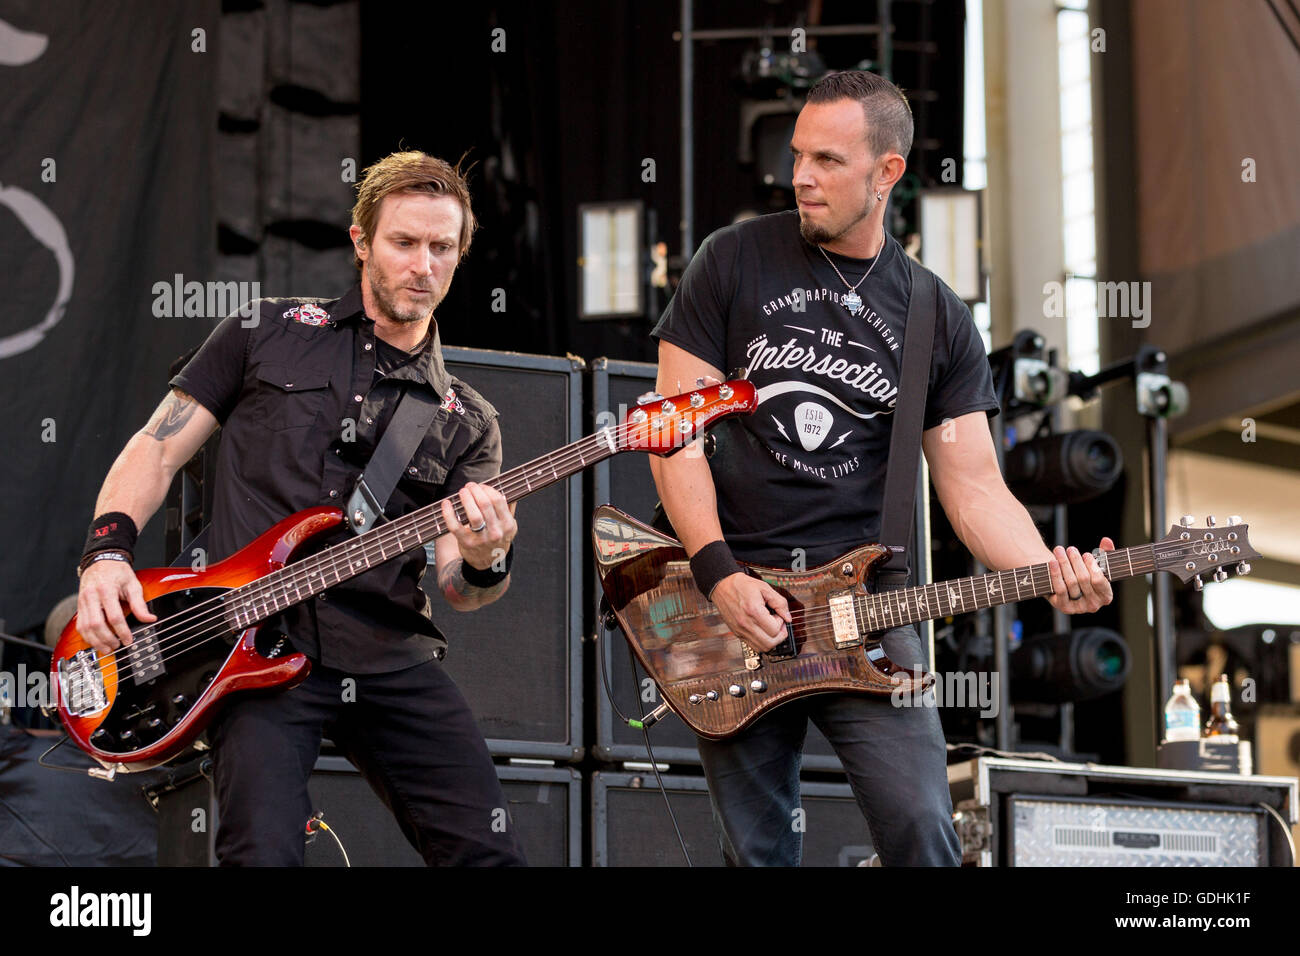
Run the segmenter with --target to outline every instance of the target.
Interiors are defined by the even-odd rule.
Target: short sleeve
[[[242,393],[247,350],[251,328],[246,325],[242,315],[247,311],[241,308],[221,321],[194,356],[170,381],[170,385],[189,394],[213,414],[223,426]]]
[[[994,390],[990,364],[984,346],[969,309],[951,290],[940,283],[940,302],[943,314],[937,326],[924,428],[936,427],[945,421],[978,411],[996,415],[1000,407]]]
[[[655,338],[672,343],[726,373],[726,331],[731,293],[724,285],[723,276],[734,277],[734,236],[721,237],[715,233],[705,241],[686,269],[675,293],[651,334]]]
[[[446,494],[455,494],[469,481],[484,483],[500,474],[502,459],[501,435],[497,420],[493,416],[480,436],[450,468],[443,486]]]

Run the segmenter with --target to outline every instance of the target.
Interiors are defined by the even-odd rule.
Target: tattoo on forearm
[[[466,581],[463,575],[463,558],[457,558],[442,569],[438,576],[438,584],[441,591],[448,597],[455,595],[462,597],[475,596],[493,593],[499,590],[504,586],[506,579],[490,587],[484,588],[473,585]]]
[[[160,443],[180,432],[191,418],[197,406],[195,399],[176,389],[162,403],[146,427],[145,432]]]

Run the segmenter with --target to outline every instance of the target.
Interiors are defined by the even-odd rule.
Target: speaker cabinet
[[[659,501],[645,454],[624,454],[606,460],[593,468],[593,497],[584,529],[584,547],[590,549],[590,511],[600,504],[610,503],[648,524]],[[592,429],[621,421],[625,412],[636,407],[637,397],[655,388],[656,364],[596,359],[592,363]],[[658,690],[638,667],[635,683],[631,668],[632,656],[621,631],[601,632],[602,653],[618,708],[630,716],[640,716],[660,705]],[[601,678],[597,673],[594,685],[597,730],[595,754],[601,760],[612,762],[648,759],[642,733],[616,720]],[[673,714],[649,730],[656,760],[673,764],[699,764],[695,735]],[[808,770],[842,770],[840,763],[827,739],[810,722],[802,766]],[[592,569],[594,602],[600,600],[601,586]]]
[[[497,772],[507,799],[510,825],[516,827],[527,859],[531,866],[581,866],[582,821],[581,812],[581,776],[571,768],[497,766]],[[340,838],[352,866],[424,866],[424,861],[405,838],[394,818],[366,781],[344,757],[320,756],[308,785],[313,806]],[[210,761],[178,773],[170,788],[153,793],[158,813],[158,866],[216,866],[214,848],[218,814],[213,788],[204,773],[210,772]],[[328,833],[318,832],[305,849],[306,866],[325,867],[346,865],[338,845]]]
[[[583,589],[581,567],[584,542],[581,474],[530,495],[518,503],[516,517],[519,528],[510,589],[498,602],[468,614],[452,612],[438,594],[431,569],[423,584],[433,603],[435,618],[450,642],[445,665],[467,698],[492,752],[497,755],[579,760],[583,753],[581,692]],[[504,470],[550,453],[582,437],[582,360],[446,347],[444,354],[448,370],[478,390],[500,411]]]
[[[596,866],[684,866],[686,862],[654,774],[602,773],[592,774],[592,863]],[[848,784],[801,781],[801,816],[791,823],[803,827],[803,866],[854,866],[866,863],[874,854],[866,823]],[[706,781],[701,777],[665,775],[663,779],[677,824],[694,866],[720,866],[725,865],[714,828]]]

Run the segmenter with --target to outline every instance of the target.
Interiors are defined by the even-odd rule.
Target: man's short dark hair
[[[906,158],[911,150],[914,129],[911,109],[903,92],[891,82],[877,74],[865,71],[851,70],[832,73],[818,81],[807,93],[807,103],[827,103],[847,99],[859,101],[864,109],[869,145],[874,156],[879,157],[890,152],[896,152]]]

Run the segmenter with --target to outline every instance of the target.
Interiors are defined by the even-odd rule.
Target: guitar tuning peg
[[[1194,523],[1195,520],[1193,515],[1183,515],[1180,519],[1180,524],[1184,527],[1191,527]]]
[[[1200,575],[1196,574],[1193,579],[1194,589],[1199,592],[1203,590],[1204,583]]]
[[[1207,526],[1212,528],[1216,526],[1216,520],[1213,515],[1209,515],[1206,519]]]
[[[1251,570],[1251,566],[1246,562],[1242,562],[1237,565],[1237,572],[1239,576],[1244,576],[1249,574]]]
[[[663,400],[663,396],[655,391],[649,391],[639,396],[636,400],[638,405],[644,405]]]
[[[703,376],[695,378],[695,388],[703,388],[705,385],[705,380]]]
[[[1227,520],[1229,525],[1239,525],[1243,523],[1243,519],[1238,515],[1230,515]]]
[[[1214,580],[1217,582],[1222,582],[1227,579],[1228,575],[1224,568],[1220,567],[1214,573]]]

